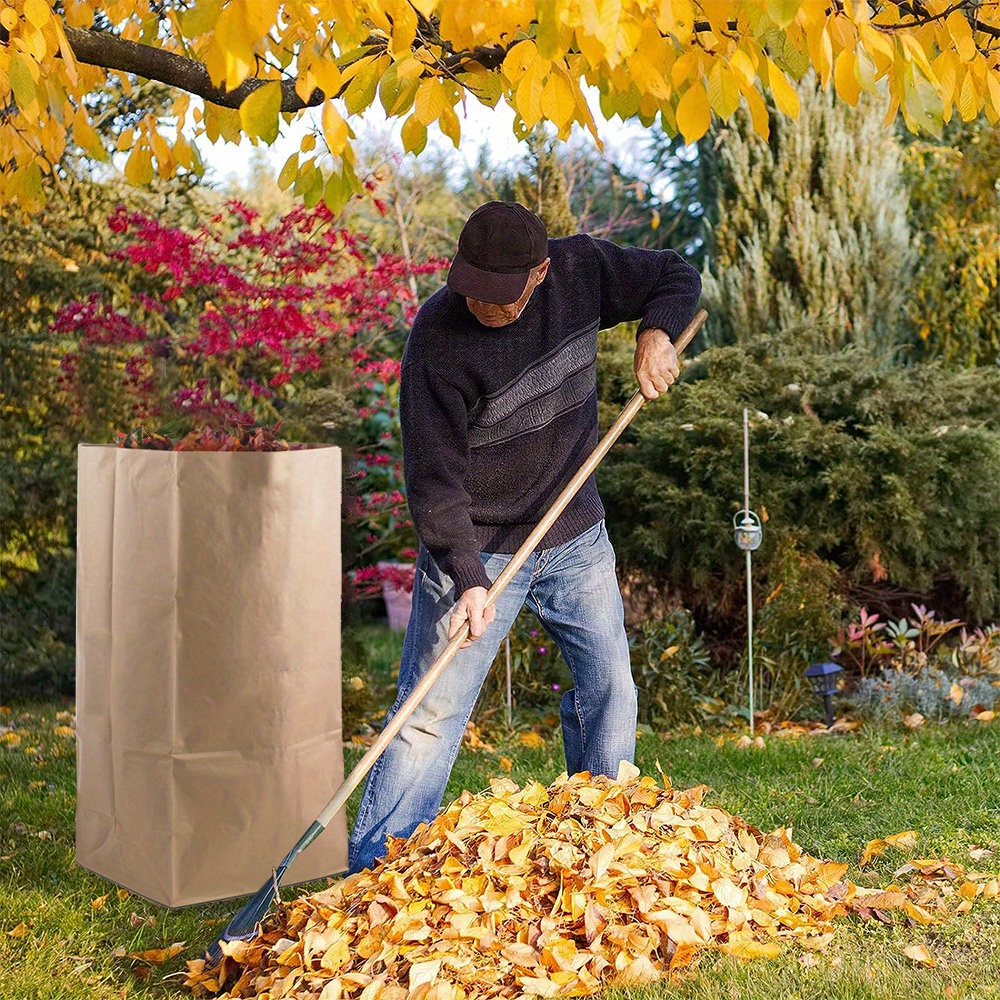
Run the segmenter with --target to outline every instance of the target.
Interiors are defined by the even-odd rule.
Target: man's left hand
[[[664,330],[656,328],[646,328],[638,336],[634,360],[634,368],[640,390],[647,401],[653,399],[666,390],[679,376],[679,363],[676,351],[668,335]]]

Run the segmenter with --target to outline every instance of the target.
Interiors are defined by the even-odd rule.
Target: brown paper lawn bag
[[[254,893],[319,813],[343,780],[340,650],[340,450],[328,446],[271,453],[163,452],[84,444],[79,449],[77,623],[78,792],[76,846],[78,864],[162,905],[174,907]],[[346,824],[342,813],[290,867],[286,885],[329,875],[346,869]]]

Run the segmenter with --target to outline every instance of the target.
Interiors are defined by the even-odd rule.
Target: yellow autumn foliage
[[[967,121],[984,112],[992,124],[1000,120],[1000,67],[996,55],[1000,10],[999,0],[925,0],[915,15],[899,4],[849,0],[835,5],[792,0],[478,0],[318,0],[311,4],[258,0],[192,0],[184,6],[126,0],[37,0],[5,0],[0,16],[0,107],[6,107],[0,130],[0,198],[34,209],[43,202],[43,177],[58,182],[55,167],[70,138],[95,159],[109,156],[111,139],[98,131],[84,98],[114,72],[126,82],[143,75],[180,88],[173,125],[163,126],[151,111],[132,130],[126,173],[135,184],[195,166],[185,129],[192,114],[198,133],[214,138],[273,143],[288,115],[300,115],[305,105],[339,105],[323,115],[323,134],[339,164],[338,181],[324,184],[311,149],[282,171],[283,182],[309,201],[325,197],[334,209],[358,187],[346,122],[380,102],[387,115],[404,119],[403,148],[419,153],[433,124],[457,145],[461,135],[461,104],[471,98],[491,106],[502,101],[514,109],[518,136],[540,121],[552,122],[562,138],[578,125],[597,135],[591,104],[596,98],[605,114],[661,123],[689,143],[704,135],[714,117],[725,121],[744,102],[762,136],[769,128],[764,94],[786,115],[799,113],[793,82],[810,68],[851,105],[863,90],[885,93],[888,123],[901,113],[910,129],[936,130],[957,113]],[[170,70],[151,59],[161,51],[172,55]],[[111,30],[91,31],[98,13]],[[190,95],[206,99],[204,110],[188,103]]]

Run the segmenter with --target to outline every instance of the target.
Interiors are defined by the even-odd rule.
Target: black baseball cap
[[[531,269],[542,263],[548,256],[546,227],[540,219],[518,203],[493,201],[481,206],[472,213],[462,229],[447,281],[448,285],[456,294],[485,302],[504,305],[517,301],[525,289]]]

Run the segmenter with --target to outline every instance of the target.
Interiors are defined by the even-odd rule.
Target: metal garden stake
[[[733,520],[734,538],[738,547],[746,553],[747,630],[748,638],[749,727],[751,738],[754,733],[754,683],[753,636],[752,553],[761,544],[762,534],[761,522],[757,514],[750,509],[749,482],[749,433],[748,410],[744,407],[743,414],[744,446],[744,508],[737,512]]]

